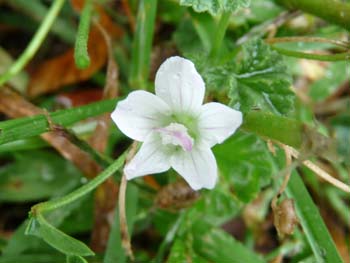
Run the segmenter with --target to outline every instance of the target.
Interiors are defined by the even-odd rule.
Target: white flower
[[[242,113],[232,109],[222,104],[213,102],[202,105],[205,91],[205,84],[191,61],[180,57],[171,57],[161,65],[156,75],[155,84],[155,95],[145,91],[132,91],[125,100],[119,102],[111,116],[113,120],[122,132],[134,140],[143,142],[141,148],[132,160],[125,166],[124,171],[128,180],[129,179],[150,174],[165,172],[171,167],[183,177],[194,190],[202,188],[213,189],[217,180],[217,164],[211,149],[215,144],[221,143],[235,132],[242,122]]]

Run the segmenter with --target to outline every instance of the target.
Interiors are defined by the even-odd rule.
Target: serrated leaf
[[[291,78],[284,63],[282,56],[275,51],[271,50],[269,46],[262,41],[257,39],[249,42],[243,46],[243,56],[241,60],[237,60],[237,70],[235,76],[236,82],[229,94],[231,101],[231,105],[239,106],[240,111],[247,112],[253,109],[259,109],[272,112],[272,113],[285,115],[293,111],[295,95],[290,88],[291,84]]]
[[[180,0],[180,5],[193,7],[192,8],[197,12],[208,12],[213,15],[217,15],[224,12],[232,12],[236,11],[239,7],[246,7],[250,4],[250,0],[228,0],[230,1],[224,0]]]
[[[265,262],[260,256],[256,254],[251,250],[244,246],[244,245],[222,230],[217,228],[211,228],[204,224],[197,224],[193,231],[194,244],[193,244],[195,252],[204,258],[211,262],[215,262],[246,263],[261,263]]]
[[[67,255],[82,256],[89,256],[94,255],[94,252],[86,245],[80,241],[71,237],[49,224],[42,216],[38,216],[38,218],[31,218],[26,230],[26,234],[33,235],[37,236],[41,238],[46,242],[59,251]]]
[[[200,54],[198,53],[197,55],[193,55],[191,58],[204,80],[208,91],[219,92],[226,92],[232,89],[236,84],[236,80],[234,74],[236,66],[232,60],[222,65],[216,65],[211,62],[206,55]]]
[[[222,176],[221,180],[233,186],[233,190],[236,195],[241,201],[248,202],[255,197],[262,187],[270,183],[270,179],[274,172],[274,164],[266,145],[265,142],[260,139],[255,135],[238,132],[224,143],[216,146],[214,149],[214,153],[216,157],[220,172]]]

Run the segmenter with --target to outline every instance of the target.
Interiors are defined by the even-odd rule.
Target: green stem
[[[20,72],[35,54],[43,42],[63,5],[65,0],[55,0],[45,18],[29,44],[21,55],[16,61],[5,73],[0,76],[0,87],[15,75]]]
[[[107,156],[100,153],[92,147],[89,143],[84,140],[80,139],[72,130],[62,127],[63,130],[70,141],[82,150],[89,154],[92,158],[94,160],[103,168],[105,168],[111,164],[112,163],[112,159]]]
[[[350,48],[350,43],[345,41],[331,39],[319,37],[292,36],[293,37],[281,37],[271,38],[265,39],[265,42],[269,44],[283,43],[290,42],[295,42],[314,43],[325,43],[330,44],[341,47],[346,49]]]
[[[131,86],[138,89],[147,89],[147,82],[149,74],[150,68],[150,63],[151,51],[153,39],[157,5],[157,0],[140,0],[138,10],[136,30],[133,42],[132,53],[132,58],[130,72],[130,76],[129,81]]]
[[[307,53],[298,51],[283,49],[275,46],[271,46],[271,48],[275,50],[281,54],[284,55],[292,57],[308,59],[314,60],[325,61],[339,61],[350,60],[350,52],[339,53],[335,54],[327,55],[323,55]]]
[[[276,3],[284,6],[289,9],[298,9],[309,13],[324,19],[328,21],[339,25],[349,30],[350,30],[350,3],[335,0],[280,0],[275,0]]]
[[[224,12],[221,16],[220,20],[218,24],[217,29],[210,54],[211,59],[215,59],[218,55],[220,52],[223,40],[229,23],[230,15],[231,17],[231,12]]]
[[[47,117],[43,114],[33,116],[21,118],[0,122],[0,144],[39,135],[50,130],[50,126]],[[66,127],[84,119],[94,117],[107,112],[111,112],[115,107],[116,103],[123,97],[117,99],[105,100],[74,108],[64,110],[60,110],[49,114],[53,123]]]
[[[41,203],[38,204],[32,207],[31,211],[33,216],[35,216],[39,213],[51,211],[75,201],[76,200],[94,190],[97,186],[101,184],[118,170],[121,168],[124,163],[126,153],[123,153],[119,158],[112,163],[112,164],[96,177],[90,181],[86,184],[72,192],[60,198]]]
[[[86,0],[83,9],[81,13],[80,21],[79,25],[75,44],[74,55],[75,62],[76,66],[80,69],[84,69],[88,67],[90,64],[90,58],[88,52],[88,44],[90,25],[92,12],[93,8],[93,4],[92,0]]]

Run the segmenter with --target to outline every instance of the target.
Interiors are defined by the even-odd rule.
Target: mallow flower
[[[205,92],[205,83],[190,60],[176,56],[167,59],[160,67],[156,74],[155,83],[155,95],[151,93],[141,90],[131,92],[126,99],[119,102],[111,115],[113,120],[121,131],[130,138],[143,143],[136,155],[124,168],[124,172],[128,180],[145,175],[164,172],[172,167],[177,173],[183,177],[194,191],[203,188],[211,189],[215,186],[218,175],[216,159],[211,149],[215,144],[221,143],[235,132],[242,122],[242,113],[220,103],[212,102],[202,105]]]

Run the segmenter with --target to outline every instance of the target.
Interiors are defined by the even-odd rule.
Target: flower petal
[[[206,143],[211,147],[218,143],[222,143],[226,139],[232,135],[242,123],[242,113],[227,106],[219,103],[212,102],[202,105],[200,113],[198,123],[199,132],[202,140]]]
[[[193,63],[189,60],[176,56],[168,59],[162,64],[157,72],[155,82],[155,91],[156,95],[163,99],[175,112],[194,112],[198,111],[203,101],[205,90],[205,85],[203,80],[197,71]]]
[[[147,137],[140,149],[131,161],[125,166],[124,170],[126,177],[128,180],[145,175],[164,172],[170,169],[170,159],[166,153],[163,149],[164,147],[161,142],[160,138],[153,134]]]
[[[175,171],[176,171],[185,179],[192,189],[197,190],[203,188],[211,189],[215,186],[217,179],[217,166],[215,158],[211,150],[208,146],[198,146],[190,152],[180,151],[173,156],[171,160],[171,164]]]
[[[163,118],[170,114],[170,109],[166,103],[156,96],[151,93],[144,91],[134,91],[129,94],[126,99],[119,102],[111,115],[111,117],[118,127],[124,134],[133,139],[139,141],[144,141],[146,137],[154,127],[155,128],[161,127]]]

